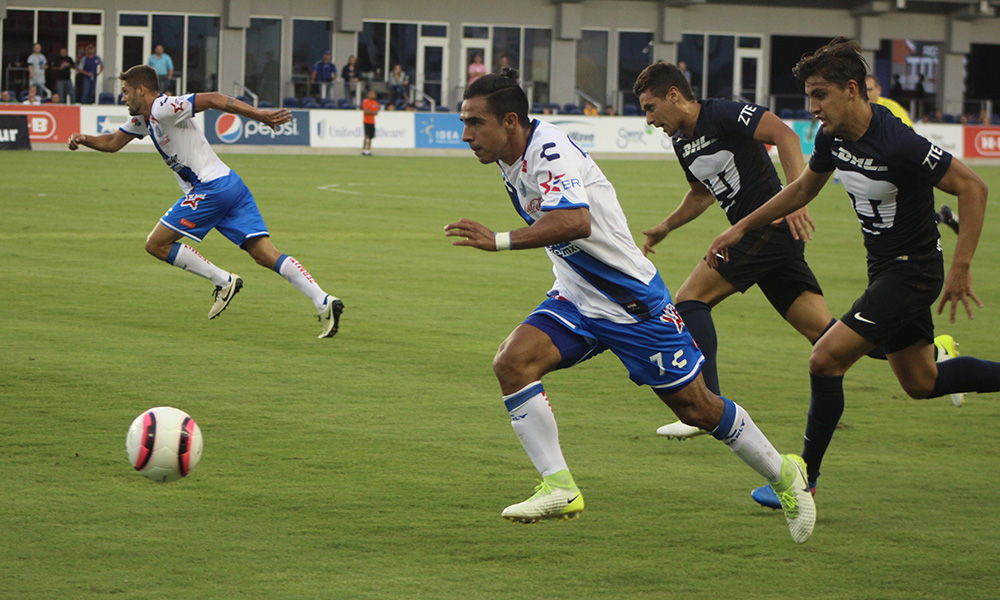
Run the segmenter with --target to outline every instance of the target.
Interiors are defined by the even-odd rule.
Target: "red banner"
[[[22,114],[27,117],[29,135],[32,143],[64,143],[68,141],[70,135],[80,131],[80,106],[46,104],[36,105],[0,104],[0,111],[5,113]]]
[[[964,158],[1000,158],[1000,127],[996,126],[965,126],[963,131],[964,137]]]

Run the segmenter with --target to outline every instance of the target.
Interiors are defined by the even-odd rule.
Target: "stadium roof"
[[[875,15],[893,12],[903,13],[938,14],[969,19],[997,16],[1000,0],[825,0],[822,4],[822,8],[848,10],[857,15]],[[640,0],[651,2],[661,2],[664,6],[679,7],[702,5],[723,5],[770,6],[792,8],[817,8],[816,1],[796,0]],[[579,2],[583,0],[550,0],[554,3]]]

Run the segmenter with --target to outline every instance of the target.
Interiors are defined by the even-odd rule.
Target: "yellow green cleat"
[[[502,517],[510,522],[528,524],[534,523],[546,519],[568,520],[578,518],[584,508],[584,502],[583,497],[568,471],[564,470],[548,476],[544,477],[530,498],[522,502],[509,506],[503,510]]]

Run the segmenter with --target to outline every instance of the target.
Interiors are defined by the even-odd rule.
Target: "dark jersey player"
[[[647,123],[659,127],[672,136],[675,152],[691,186],[678,207],[661,223],[645,232],[644,253],[648,253],[672,231],[696,218],[717,201],[731,223],[735,223],[765,203],[783,188],[765,144],[775,145],[788,181],[795,180],[805,167],[798,136],[774,114],[761,106],[718,99],[695,100],[687,79],[679,69],[670,63],[656,63],[643,70],[633,87],[646,114]],[[824,301],[820,286],[804,258],[804,244],[813,225],[804,207],[787,218],[751,230],[731,251],[733,260],[713,268],[701,260],[677,292],[677,308],[705,356],[703,375],[709,388],[719,394],[716,360],[717,342],[710,309],[731,295],[757,285],[778,313],[813,344],[834,321]],[[672,439],[686,439],[706,432],[678,421],[659,428],[658,433]]]
[[[817,195],[834,169],[838,170],[862,227],[867,252],[869,286],[851,308],[815,345],[810,358],[811,396],[803,454],[810,484],[814,489],[822,460],[844,408],[843,376],[859,358],[877,346],[884,348],[890,365],[905,392],[913,398],[933,398],[956,392],[1000,392],[1000,363],[963,356],[935,364],[931,307],[940,292],[939,315],[950,302],[952,322],[960,302],[972,318],[971,301],[982,306],[972,289],[970,266],[980,236],[987,195],[985,183],[964,164],[907,127],[883,107],[869,103],[865,83],[867,65],[856,42],[839,38],[801,60],[793,72],[809,98],[811,112],[821,123],[811,161],[801,176],[768,202],[718,236],[709,248],[709,263],[733,258],[728,252],[749,231],[805,205]],[[950,268],[946,276],[934,215],[934,187],[957,197],[962,222]]]

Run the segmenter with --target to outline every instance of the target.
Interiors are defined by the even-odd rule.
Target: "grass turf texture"
[[[748,494],[761,480],[711,438],[671,443],[653,432],[674,417],[648,389],[635,387],[611,353],[545,378],[567,459],[586,496],[587,509],[579,521],[513,527],[499,518],[502,507],[529,496],[536,474],[511,431],[490,366],[496,346],[544,296],[552,276],[543,251],[494,254],[451,246],[442,225],[467,216],[500,231],[520,227],[495,168],[464,158],[233,155],[224,157],[252,188],[278,248],[300,260],[327,290],[348,305],[337,338],[318,341],[313,306],[275,273],[262,269],[215,231],[197,248],[216,264],[242,274],[247,286],[220,319],[207,321],[212,284],[154,260],[142,250],[145,236],[179,191],[155,154],[4,153],[0,162],[0,254],[0,598],[144,598],[664,598],[992,598],[996,594],[1000,492],[989,474],[997,472],[997,396],[970,396],[962,410],[943,400],[907,400],[885,363],[864,359],[846,377],[847,409],[820,479],[817,530],[807,546],[792,544],[781,514],[755,506]],[[799,452],[808,402],[807,343],[780,319],[755,289],[716,308],[722,389],[748,409],[779,450]],[[205,435],[205,455],[190,478],[159,486],[133,473],[123,450],[126,427],[141,410],[166,403],[192,413]],[[806,250],[835,316],[844,313],[866,284],[860,229],[841,186],[829,184],[810,208],[819,228]],[[603,160],[601,166],[616,186],[635,238],[675,208],[687,185],[673,162]],[[939,331],[954,334],[963,353],[1000,361],[999,225],[991,208],[973,269],[975,290],[986,304],[974,321],[937,319]],[[669,287],[676,290],[725,223],[721,210],[715,208],[667,238],[653,258]],[[998,191],[1000,168],[975,168]],[[947,261],[956,236],[942,229]]]

